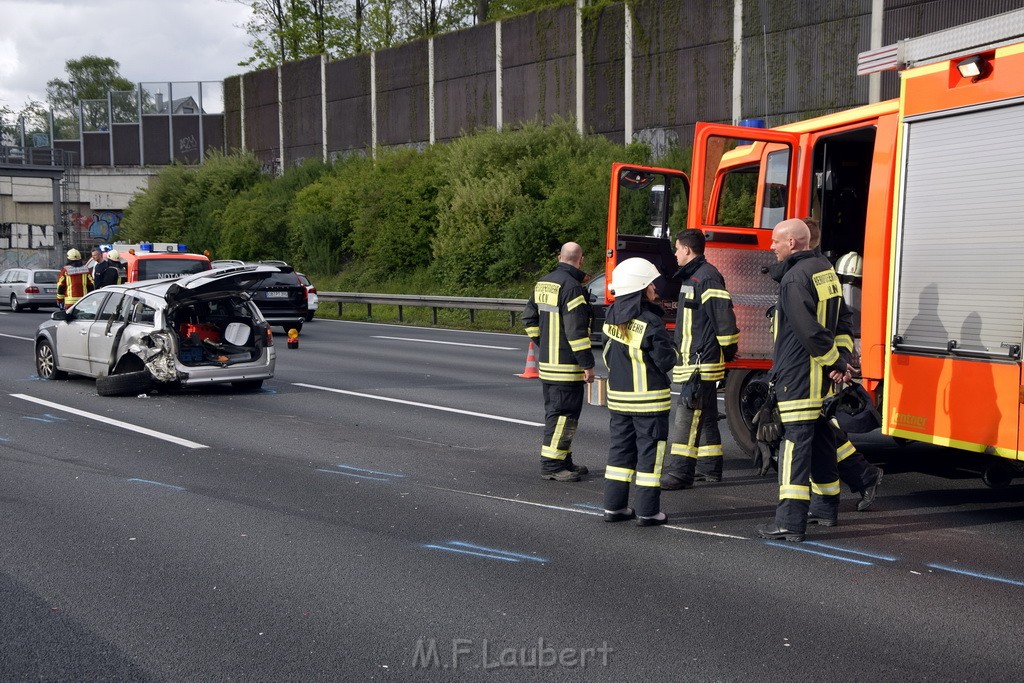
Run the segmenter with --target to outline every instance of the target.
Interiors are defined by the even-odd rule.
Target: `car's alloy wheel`
[[[50,342],[46,340],[41,340],[36,347],[36,367],[38,376],[47,380],[56,380],[66,377],[66,372],[57,369],[54,350]]]
[[[23,309],[15,294],[11,294],[10,305],[12,312],[18,312],[23,310]]]

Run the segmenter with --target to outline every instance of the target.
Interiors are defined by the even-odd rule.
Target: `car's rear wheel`
[[[140,371],[127,372],[98,377],[96,381],[96,391],[101,396],[115,396],[136,395],[147,392],[151,388],[153,380],[149,370],[144,369]]]
[[[10,305],[12,312],[19,312],[24,310],[17,298],[16,294],[12,294],[10,300]]]
[[[315,316],[315,311],[307,311],[305,318],[306,321],[308,322],[313,320]]]
[[[56,365],[56,356],[52,345],[49,341],[44,339],[38,342],[36,346],[36,367],[38,376],[47,380],[56,380],[65,378],[67,373],[58,369]]]
[[[236,389],[243,392],[252,393],[259,391],[262,387],[264,380],[260,379],[261,380],[249,380],[232,382],[232,386]]]

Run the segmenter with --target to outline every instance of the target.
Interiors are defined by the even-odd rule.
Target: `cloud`
[[[248,38],[243,26],[252,13],[249,7],[238,2],[210,0],[0,0],[0,15],[3,19],[4,35],[0,40],[0,104],[19,110],[29,98],[45,102],[46,82],[54,78],[65,78],[65,62],[88,54],[113,58],[119,62],[121,75],[134,82],[187,81],[221,81],[244,70],[236,64],[249,56]]]

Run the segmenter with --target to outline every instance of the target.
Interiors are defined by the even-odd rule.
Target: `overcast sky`
[[[236,65],[249,56],[248,37],[242,27],[252,13],[246,3],[218,0],[0,0],[0,104],[19,111],[29,97],[46,104],[46,81],[55,78],[66,79],[65,62],[88,54],[116,59],[120,65],[120,74],[132,82],[150,82],[219,81],[247,70]]]

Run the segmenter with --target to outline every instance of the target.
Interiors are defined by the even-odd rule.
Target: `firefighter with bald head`
[[[839,279],[828,260],[810,247],[810,230],[802,220],[793,219],[780,222],[773,230],[771,247],[778,261],[769,271],[780,287],[772,325],[775,337],[772,368],[768,376],[776,396],[783,429],[779,455],[779,500],[774,521],[757,527],[762,538],[804,541],[809,514],[837,524],[840,487],[837,470],[835,435],[822,412],[823,399],[831,392],[833,382],[849,382],[852,378],[849,368],[849,350],[837,346],[837,330],[849,329],[849,314],[842,302],[842,290]]]
[[[592,314],[590,303],[582,284],[585,274],[581,269],[584,257],[581,246],[573,241],[562,246],[556,268],[537,282],[522,315],[526,333],[538,348],[538,368],[545,404],[545,429],[541,452],[541,478],[563,482],[578,482],[589,469],[572,461],[572,442],[582,410],[585,383],[593,382],[594,375],[594,359],[590,337]]]
[[[57,305],[62,311],[75,303],[87,293],[93,290],[94,286],[93,280],[88,267],[83,264],[80,252],[76,248],[71,248],[66,252],[67,262],[60,270],[57,281]]]
[[[830,423],[834,429],[837,446],[837,461],[839,478],[853,492],[859,494],[860,500],[857,505],[857,511],[866,511],[873,505],[884,470],[868,462],[849,439],[836,416],[830,416]],[[837,330],[836,343],[840,349],[849,351],[851,365],[858,369],[860,365],[860,297],[863,260],[857,252],[849,252],[838,260],[835,268],[843,289],[843,302],[850,312],[850,328]],[[813,217],[802,218],[810,231],[810,249],[820,250],[821,236],[820,223]],[[830,526],[834,521],[830,519],[820,519],[811,514],[808,523]],[[847,319],[844,315],[841,320]]]

